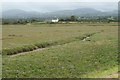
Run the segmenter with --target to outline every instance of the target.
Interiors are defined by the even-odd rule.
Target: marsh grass
[[[3,56],[3,73],[2,77],[5,78],[95,78],[103,78],[110,75],[110,74],[117,73],[118,71],[116,67],[118,67],[118,27],[116,26],[111,26],[117,24],[97,24],[96,22],[95,26],[88,26],[94,24],[52,24],[50,25],[46,24],[32,25],[28,26],[24,25],[16,25],[11,25],[3,26],[3,37],[6,38],[14,38],[12,39],[7,39],[3,40],[3,51],[5,48],[5,55],[7,56]],[[18,55],[20,56],[10,57],[10,55],[6,55],[7,53],[12,54],[10,53],[14,54],[23,51],[29,51],[40,48],[46,48],[46,46],[50,48],[46,49],[40,51],[30,52],[32,54]],[[23,37],[7,36],[10,34],[23,35]],[[86,42],[81,40],[87,37],[91,37],[87,39],[86,38]],[[54,46],[56,47],[50,47],[48,46]],[[61,45],[60,46],[55,46],[57,45]]]
[[[31,45],[27,45],[20,47],[18,47],[10,49],[3,49],[2,52],[3,55],[8,55],[19,54],[19,53],[32,51],[37,49],[44,48],[51,46],[60,45],[69,43],[74,41],[81,40],[82,40],[95,34],[96,33],[92,33],[90,34],[85,34],[82,36],[77,37],[65,40],[61,40],[53,42],[48,42],[38,43]]]

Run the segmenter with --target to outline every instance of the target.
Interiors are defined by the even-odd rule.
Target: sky
[[[19,9],[27,11],[35,11],[44,13],[45,12],[50,12],[62,10],[69,10],[81,8],[92,8],[103,11],[109,11],[116,10],[118,5],[118,0],[3,0],[2,3],[2,9],[3,11],[13,9]]]
[[[2,2],[118,2],[120,0],[2,0]]]

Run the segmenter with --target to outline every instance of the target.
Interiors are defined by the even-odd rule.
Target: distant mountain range
[[[78,16],[82,17],[80,16],[84,17],[95,16],[117,16],[118,12],[118,10],[111,11],[107,12],[103,12],[95,9],[89,8],[81,8],[77,9],[71,10],[66,10],[51,12],[43,13],[31,11],[31,12],[26,11],[17,9],[10,10],[4,11],[2,13],[2,17],[5,18],[33,18],[31,17],[40,18],[48,18],[59,17],[57,18],[62,17],[68,17],[72,15]]]

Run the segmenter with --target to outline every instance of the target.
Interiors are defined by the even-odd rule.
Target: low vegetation
[[[118,28],[116,23],[102,24],[103,26],[100,24],[94,23],[96,24],[40,24],[23,25],[4,25],[3,28],[3,38],[7,38],[3,40],[3,73],[2,77],[5,78],[57,78],[88,78],[101,77],[103,78],[111,74],[119,72],[118,71],[118,49],[117,51],[118,43],[118,38],[117,34],[118,34],[117,30]],[[23,52],[29,52],[27,51],[32,51],[32,52],[27,53],[29,54],[14,56],[15,57],[10,57],[11,55]],[[40,48],[47,48],[45,49],[40,51],[36,51],[34,52],[33,50],[39,49]],[[96,25],[94,26],[88,26],[90,25]],[[48,47],[50,46],[55,46],[53,47]],[[13,38],[11,39],[8,38]]]
[[[40,48],[45,48],[50,46],[59,45],[65,44],[75,41],[80,40],[84,40],[84,39],[93,35],[97,33],[92,33],[90,34],[85,34],[82,36],[73,38],[73,39],[66,40],[62,40],[53,42],[48,42],[38,43],[31,45],[27,45],[20,47],[18,47],[10,49],[4,49],[2,50],[2,54],[5,55],[5,54],[8,55],[18,54],[19,53],[32,51]]]

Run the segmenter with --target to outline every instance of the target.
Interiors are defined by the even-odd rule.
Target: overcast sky
[[[2,0],[2,2],[118,2],[120,0]]]
[[[33,11],[44,12],[42,13],[47,12],[55,11],[64,10],[68,10],[82,8],[92,8],[103,11],[109,11],[116,10],[118,5],[118,0],[75,0],[77,1],[73,0],[68,0],[70,1],[66,0],[18,0],[20,1],[16,0],[5,0],[3,1],[2,2],[2,8],[4,12],[4,10],[15,9],[19,9],[29,11]]]

